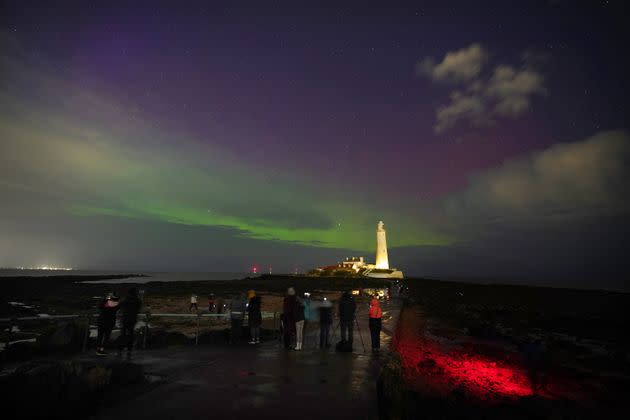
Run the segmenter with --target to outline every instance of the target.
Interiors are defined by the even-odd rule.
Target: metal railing
[[[35,316],[20,317],[0,318],[0,325],[4,326],[8,326],[8,332],[5,341],[4,352],[6,355],[11,344],[11,338],[14,327],[19,328],[21,323],[60,321],[86,319],[87,326],[82,342],[82,352],[87,351],[87,346],[90,336],[90,332],[96,328],[92,328],[92,321],[98,319],[98,314],[71,314],[69,315],[57,315]],[[247,318],[247,312],[229,312],[223,313],[146,313],[138,314],[138,320],[144,320],[142,339],[142,348],[146,350],[147,338],[150,326],[150,320],[153,318],[187,318],[196,320],[195,341],[195,345],[199,344],[200,322],[202,318],[222,318],[227,320],[231,319],[232,315],[242,315],[244,322]],[[262,319],[273,319],[273,330],[275,336],[279,318],[277,312],[261,312]]]

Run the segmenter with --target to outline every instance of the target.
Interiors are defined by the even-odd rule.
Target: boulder
[[[178,332],[161,330],[162,329],[151,329],[147,337],[147,347],[152,348],[156,348],[165,347],[173,345],[185,345],[191,342],[190,338],[183,334]]]
[[[0,386],[6,390],[7,401],[9,412],[16,413],[15,418],[54,418],[58,417],[69,418],[82,417],[93,410],[94,406],[105,401],[108,395],[130,386],[145,383],[144,374],[142,366],[127,362],[106,359],[101,361],[81,360],[58,361],[48,360],[33,361],[19,367],[11,375],[1,378]]]
[[[378,406],[380,419],[399,419],[403,417],[403,403],[405,391],[401,362],[400,357],[397,353],[392,352],[385,355],[382,361],[382,369],[377,381]]]
[[[41,349],[36,342],[28,342],[24,341],[11,344],[8,349],[3,352],[2,356],[6,357],[6,360],[11,361],[29,360],[35,357],[41,353]]]
[[[81,346],[86,326],[84,325],[80,325],[73,321],[50,326],[50,328],[43,332],[37,341],[41,348],[46,350],[53,351],[72,348],[78,350]]]
[[[230,330],[226,328],[227,329],[206,331],[199,335],[199,344],[223,345],[228,343]]]

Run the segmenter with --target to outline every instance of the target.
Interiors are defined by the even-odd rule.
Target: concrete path
[[[302,352],[286,351],[276,342],[228,347],[203,346],[171,348],[138,353],[136,363],[142,364],[148,374],[163,377],[164,382],[147,392],[109,407],[94,417],[99,419],[122,418],[174,419],[211,418],[231,419],[236,418],[271,418],[322,419],[343,418],[372,419],[378,418],[376,387],[380,355],[372,355],[367,319],[367,305],[358,305],[357,314],[366,350],[364,354],[359,331],[354,327],[354,353],[335,353],[333,349],[322,351],[315,348],[318,331],[312,331],[307,338],[307,346]],[[383,329],[381,334],[382,352],[387,351],[398,318],[399,304],[390,302],[384,304]],[[340,339],[337,329],[334,343]]]

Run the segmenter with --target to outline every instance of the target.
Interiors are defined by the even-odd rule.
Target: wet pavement
[[[286,351],[277,340],[256,345],[243,344],[231,347],[204,345],[196,347],[175,347],[138,353],[135,362],[143,365],[150,378],[159,379],[157,384],[139,395],[110,406],[95,417],[99,419],[122,418],[175,419],[202,418],[281,418],[318,419],[345,418],[378,419],[376,380],[380,367],[380,354],[372,354],[367,319],[367,304],[359,304],[357,310],[360,329],[354,328],[354,353],[336,353],[333,345],[327,352],[317,349],[319,331],[317,325],[307,330],[304,351]],[[383,305],[383,329],[381,333],[381,354],[387,351],[398,319],[399,303],[389,302]],[[333,343],[339,342],[339,331],[336,327]],[[364,353],[361,336],[365,345]]]

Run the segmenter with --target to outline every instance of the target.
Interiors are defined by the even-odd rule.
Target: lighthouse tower
[[[375,265],[377,269],[389,269],[388,255],[387,251],[386,236],[386,232],[384,228],[384,223],[381,221],[379,221],[377,227],[376,235],[377,237],[376,260],[376,264]]]

